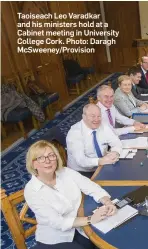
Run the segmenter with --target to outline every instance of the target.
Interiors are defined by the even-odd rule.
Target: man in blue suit
[[[142,75],[141,80],[139,83],[139,87],[143,88],[148,89],[148,56],[143,56],[141,60],[141,71]]]
[[[148,89],[139,87],[139,83],[141,79],[141,69],[138,67],[135,66],[131,67],[128,71],[128,75],[130,76],[132,83],[132,92],[135,98],[139,99],[143,101],[147,101],[148,103]]]

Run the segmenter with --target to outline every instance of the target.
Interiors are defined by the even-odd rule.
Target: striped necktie
[[[114,127],[114,125],[111,113],[110,109],[105,110],[107,111],[108,118],[110,123],[110,125]]]
[[[98,158],[102,157],[102,155],[98,142],[97,143],[96,131],[95,130],[92,132],[93,136],[93,141],[94,145]]]

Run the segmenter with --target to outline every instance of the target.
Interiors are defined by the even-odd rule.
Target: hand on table
[[[144,103],[139,107],[141,111],[145,111],[148,107],[148,105],[145,103]]]
[[[106,218],[107,217],[108,209],[106,206],[104,206],[97,208],[97,209],[93,215],[91,217],[91,223],[94,224]]]
[[[112,203],[107,205],[106,204],[107,212],[107,216],[111,216],[115,214],[117,211],[117,210],[116,206]]]
[[[99,163],[101,165],[109,164],[113,164],[117,162],[119,159],[119,154],[118,153],[113,151],[113,152],[106,153],[108,154],[104,156],[105,157],[100,158]]]
[[[100,201],[103,205],[107,207],[107,216],[111,216],[115,214],[117,210],[115,206],[112,202],[110,198],[107,196],[105,196],[101,198]]]
[[[143,124],[139,122],[135,121],[133,125],[134,125],[135,130],[138,130],[145,129],[146,125]]]

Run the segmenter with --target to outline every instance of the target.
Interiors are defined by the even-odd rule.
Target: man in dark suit
[[[141,69],[135,66],[134,66],[130,68],[128,72],[128,74],[130,77],[132,81],[132,92],[135,98],[139,99],[143,101],[148,101],[148,89],[142,88],[139,86],[139,83],[141,79]],[[144,97],[143,95],[144,93]]]
[[[141,59],[141,72],[142,76],[140,82],[139,81],[139,86],[142,88],[148,89],[148,56],[143,56]]]

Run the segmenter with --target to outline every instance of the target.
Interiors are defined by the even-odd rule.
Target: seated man
[[[89,104],[83,107],[83,111],[82,120],[73,125],[69,131],[66,138],[67,147],[68,161],[68,167],[73,169],[88,177],[91,177],[97,166],[102,165],[109,164],[113,164],[119,160],[119,156],[122,149],[121,143],[119,139],[110,128],[109,126],[102,124],[101,119],[101,110],[97,105],[93,104]],[[108,146],[110,146],[110,152],[108,152]]]
[[[141,59],[141,72],[142,76],[140,82],[139,81],[139,85],[141,88],[145,88],[148,89],[148,56],[143,56]]]
[[[102,122],[109,125],[114,131],[117,135],[127,134],[127,133],[144,128],[145,126],[145,125],[134,120],[124,116],[120,114],[113,104],[114,100],[114,93],[113,89],[109,86],[105,85],[103,85],[99,87],[97,91],[97,97],[98,101],[97,105],[100,107],[102,116]],[[120,124],[128,126],[129,127],[119,128],[115,128],[115,124],[116,122]]]
[[[132,81],[132,92],[135,97],[136,98],[141,100],[146,101],[148,102],[148,89],[143,88],[139,87],[139,83],[141,79],[141,72],[140,68],[139,68],[135,66],[134,66],[130,68],[128,72],[128,74]]]

